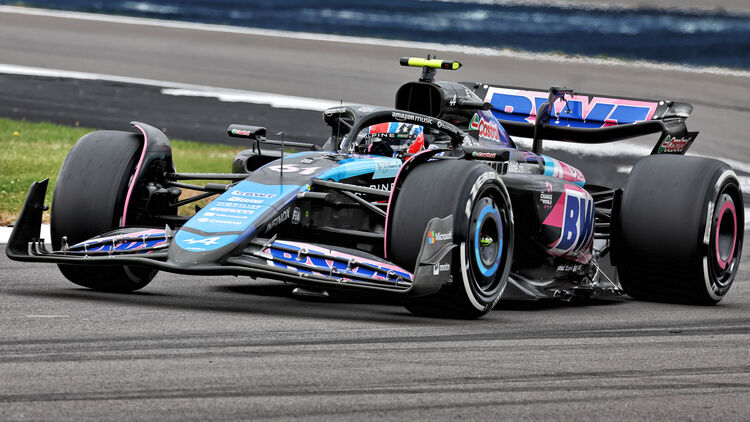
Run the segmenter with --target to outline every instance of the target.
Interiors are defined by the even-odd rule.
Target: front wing
[[[8,257],[15,260],[91,266],[142,266],[179,274],[198,275],[242,275],[273,279],[324,288],[368,291],[378,293],[411,296],[421,296],[435,293],[452,280],[447,273],[433,270],[441,263],[450,262],[453,247],[449,245],[431,247],[426,240],[414,273],[374,256],[361,252],[320,245],[275,239],[254,239],[243,248],[215,263],[196,265],[179,264],[170,261],[168,252],[175,234],[170,229],[124,228],[109,232],[70,247],[63,240],[60,250],[50,251],[40,237],[40,230],[47,180],[33,183],[6,247]],[[425,232],[451,222],[444,220],[434,219]]]

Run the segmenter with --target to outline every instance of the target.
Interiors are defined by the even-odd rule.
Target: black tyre
[[[738,269],[743,243],[744,211],[740,186],[737,178],[728,165],[720,161],[698,157],[663,155],[653,155],[640,160],[634,167],[624,190],[619,216],[619,228],[615,243],[618,275],[625,291],[635,299],[700,304],[715,304],[723,298],[731,287]]]
[[[415,267],[428,222],[435,217],[453,216],[452,240],[455,245],[451,267],[452,283],[433,295],[408,299],[405,305],[408,310],[416,315],[462,318],[478,318],[488,313],[498,301],[506,284],[512,258],[513,242],[513,216],[508,193],[497,173],[487,165],[464,161],[446,160],[419,165],[406,175],[389,216],[388,257],[404,268],[411,269]]]
[[[114,228],[121,226],[129,184],[139,160],[143,143],[143,136],[131,133],[115,131],[98,131],[86,135],[77,142],[68,154],[62,166],[54,189],[51,212],[51,238],[54,249],[60,250],[62,237],[66,235],[68,244],[72,245]],[[120,292],[134,291],[147,285],[158,272],[145,267],[123,266],[82,266],[59,264],[59,269],[66,278],[76,284],[98,290]]]

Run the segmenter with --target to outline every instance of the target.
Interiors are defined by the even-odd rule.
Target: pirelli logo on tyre
[[[486,181],[493,179],[497,179],[502,185],[502,182],[499,177],[498,173],[492,171],[488,171],[479,176],[474,183],[471,189],[469,198],[466,203],[465,212],[467,218],[470,218],[472,209],[472,204],[479,190]]]

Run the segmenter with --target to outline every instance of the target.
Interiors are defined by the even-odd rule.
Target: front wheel
[[[461,318],[478,318],[490,312],[499,299],[506,285],[512,257],[513,245],[513,219],[509,196],[502,181],[493,169],[484,164],[455,160],[448,160],[428,163],[418,166],[408,173],[401,185],[400,193],[392,205],[389,216],[392,221],[388,228],[388,257],[404,268],[415,268],[423,239],[430,241],[451,241],[455,245],[450,270],[452,281],[435,294],[407,299],[405,307],[416,315]],[[453,230],[448,233],[425,232],[429,221],[435,217],[442,218],[453,215]]]
[[[128,189],[143,148],[143,137],[133,133],[114,131],[98,131],[86,135],[77,142],[66,157],[57,179],[51,207],[51,238],[54,250],[59,250],[62,245],[62,237],[66,236],[68,244],[72,245],[122,225],[127,203]],[[59,269],[66,278],[77,285],[103,291],[126,292],[137,290],[147,285],[158,271],[143,267],[121,266],[99,266],[59,264]]]

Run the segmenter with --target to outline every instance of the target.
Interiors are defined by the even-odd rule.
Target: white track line
[[[11,227],[6,227],[0,226],[0,244],[4,244],[7,243],[13,228]],[[48,224],[44,224],[41,226],[40,237],[45,239],[45,243],[49,244],[51,238],[50,231],[50,227]]]
[[[225,88],[130,77],[55,69],[51,69],[7,64],[0,64],[0,73],[8,74],[89,80],[99,80],[142,85],[162,88],[162,93],[167,95],[186,96],[212,97],[227,102],[244,102],[258,104],[266,104],[276,108],[302,109],[316,111],[322,111],[328,108],[340,105],[339,101],[328,100],[252,91],[236,90]]]
[[[139,18],[100,14],[39,9],[10,6],[0,6],[0,12],[91,21],[141,25],[205,31],[263,36],[365,45],[385,46],[399,48],[419,49],[428,51],[449,52],[473,55],[504,57],[535,61],[546,61],[560,63],[582,63],[596,65],[636,67],[674,72],[699,73],[750,78],[750,71],[746,71],[719,67],[698,67],[652,62],[643,60],[631,61],[615,59],[606,59],[578,56],[567,56],[555,54],[533,53],[503,49],[476,47],[462,45],[392,40],[372,38],[274,30],[194,23],[145,18]]]
[[[222,89],[217,88],[211,89],[186,89],[172,88],[161,90],[162,94],[177,96],[208,97],[216,98],[223,102],[238,102],[260,104],[266,104],[276,108],[299,109],[318,111],[322,111],[326,109],[340,105],[341,101],[336,101],[293,96],[258,92]]]

